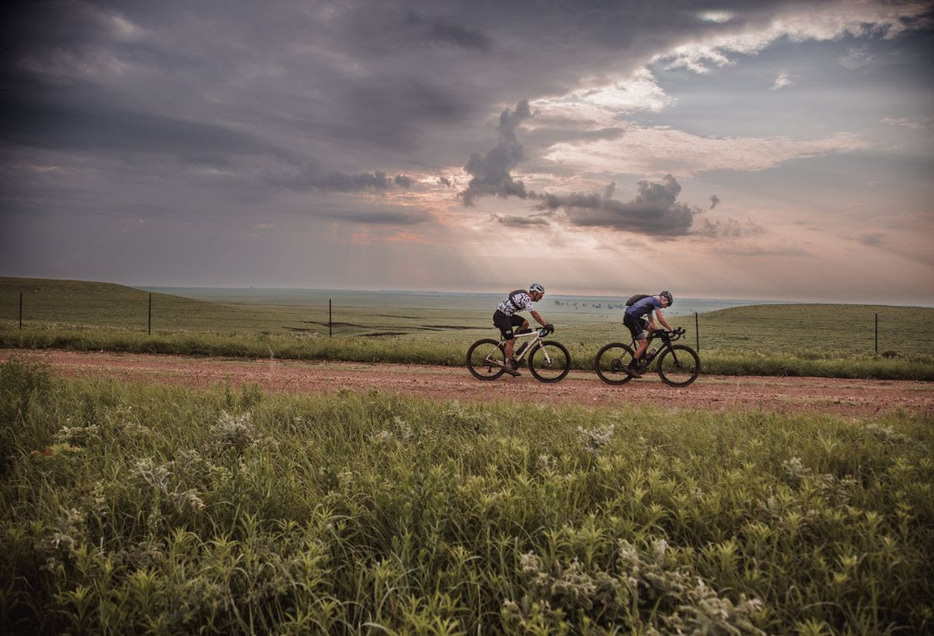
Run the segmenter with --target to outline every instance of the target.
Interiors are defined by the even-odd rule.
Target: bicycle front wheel
[[[672,345],[661,355],[658,361],[658,372],[663,382],[671,386],[680,387],[689,385],[698,377],[701,367],[699,356],[693,349],[684,345]]]
[[[620,343],[611,343],[604,346],[595,357],[594,365],[597,375],[605,382],[612,385],[621,385],[631,380],[633,376],[625,370],[633,360],[633,350],[627,345]]]
[[[569,353],[565,346],[555,341],[543,341],[532,353],[529,359],[529,369],[532,375],[541,382],[552,383],[558,382],[568,374],[571,362]]]
[[[495,380],[504,374],[505,352],[499,341],[491,339],[481,339],[471,345],[468,351],[466,360],[468,368],[475,377],[482,380]]]

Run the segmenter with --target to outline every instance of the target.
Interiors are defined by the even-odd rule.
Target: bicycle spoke
[[[686,386],[694,381],[700,373],[700,360],[696,352],[684,345],[673,345],[668,350],[663,352],[658,362],[658,372],[663,381],[672,386]]]
[[[569,353],[565,347],[558,342],[546,341],[536,348],[532,353],[529,359],[529,369],[533,376],[543,382],[557,382],[564,378],[569,371],[571,362]]]
[[[630,347],[621,343],[611,343],[602,348],[595,358],[594,366],[599,377],[608,384],[623,384],[633,378],[626,370],[632,360],[633,351]]]
[[[473,344],[467,353],[467,364],[470,371],[477,379],[490,380],[498,378],[504,373],[504,352],[499,342],[491,339],[483,339]]]

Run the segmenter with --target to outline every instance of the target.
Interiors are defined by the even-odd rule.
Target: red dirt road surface
[[[252,360],[49,350],[0,350],[0,362],[15,358],[24,362],[47,365],[54,374],[65,377],[110,378],[125,381],[203,387],[222,387],[228,380],[234,388],[255,383],[265,391],[304,394],[332,393],[342,389],[363,393],[372,389],[439,400],[484,401],[532,401],[557,405],[612,406],[652,404],[669,408],[706,409],[716,410],[745,409],[790,413],[824,413],[848,416],[873,416],[897,409],[930,417],[934,415],[934,383],[906,381],[703,375],[687,388],[671,388],[653,374],[618,387],[604,384],[593,372],[573,371],[558,384],[545,384],[533,379],[526,369],[518,379],[507,376],[494,381],[476,380],[465,367],[273,360]]]

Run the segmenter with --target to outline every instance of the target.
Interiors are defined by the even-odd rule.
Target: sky
[[[562,0],[269,0],[134,1],[36,0],[4,4],[0,16],[0,275],[106,281],[136,286],[243,287],[496,292],[542,283],[550,294],[620,296],[669,289],[679,297],[934,305],[934,4],[891,0],[724,1]]]

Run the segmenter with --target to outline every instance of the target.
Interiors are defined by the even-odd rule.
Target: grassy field
[[[201,390],[57,379],[47,371],[12,361],[0,367],[0,633],[122,633],[539,634],[705,633],[710,634],[921,634],[934,629],[934,428],[929,420],[902,413],[870,418],[780,415],[755,411],[716,413],[641,408],[603,409],[429,402],[374,392],[307,397],[263,393],[257,388]]]
[[[490,299],[465,296],[454,299],[426,293],[386,295],[377,307],[372,297],[346,292],[275,294],[206,295],[210,301],[152,293],[152,323],[149,319],[149,292],[105,283],[0,278],[0,347],[92,349],[192,355],[218,355],[462,365],[467,346],[476,339],[493,335]],[[934,309],[854,305],[772,305],[732,308],[695,315],[671,316],[670,323],[687,328],[686,344],[699,347],[705,373],[803,375],[934,380]],[[575,369],[590,369],[595,352],[606,342],[629,338],[616,309],[601,305],[577,307],[567,301],[549,308],[546,315],[558,327],[555,337],[569,347]],[[329,319],[326,295],[335,296],[333,323]],[[19,309],[22,296],[24,320],[20,329]]]

